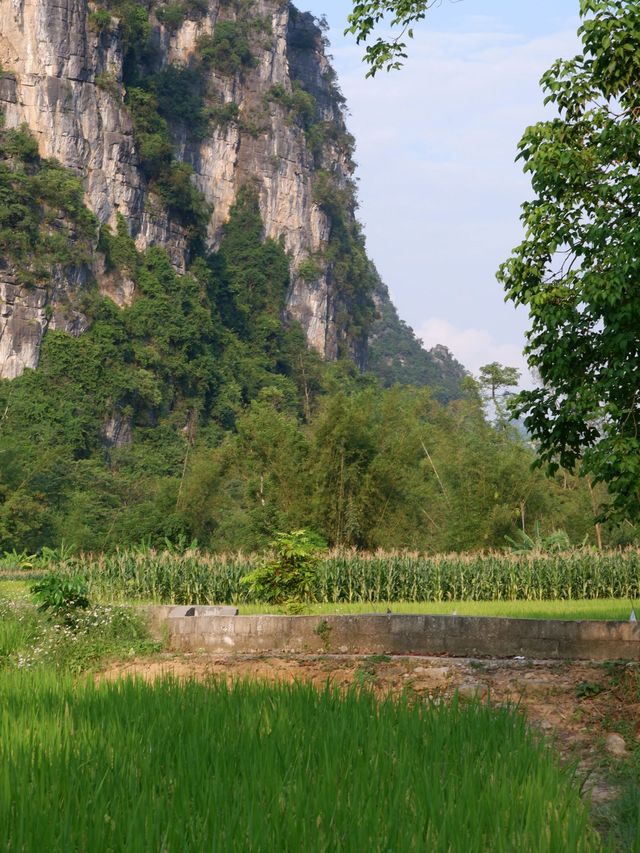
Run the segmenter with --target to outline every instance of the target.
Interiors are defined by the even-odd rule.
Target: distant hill
[[[373,296],[378,315],[372,326],[369,338],[367,369],[378,377],[385,386],[389,387],[397,383],[421,387],[428,386],[432,388],[437,399],[446,403],[461,396],[460,383],[468,373],[445,346],[438,345],[428,350],[424,348],[411,327],[400,318],[396,309],[391,301],[388,289],[376,272],[377,284]]]

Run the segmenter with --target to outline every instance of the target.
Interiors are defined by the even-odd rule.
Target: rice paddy
[[[302,612],[309,615],[343,615],[373,613],[416,614],[430,614],[564,620],[599,620],[628,621],[633,608],[640,619],[640,602],[617,599],[596,599],[592,600],[514,601],[475,601],[340,603],[336,604],[314,603],[307,605]],[[241,615],[265,613],[285,613],[287,608],[251,603],[238,606]]]
[[[365,691],[342,693],[297,684],[277,687],[243,682],[232,685],[165,679],[151,685],[141,681],[79,682],[44,671],[0,673],[0,848],[9,851],[287,851],[513,851],[588,851],[602,849],[573,775],[528,729],[522,715],[511,708],[471,704],[433,705],[376,699]]]

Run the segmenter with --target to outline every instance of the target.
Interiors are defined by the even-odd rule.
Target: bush
[[[205,228],[211,212],[211,208],[206,202],[202,194],[192,182],[193,169],[188,164],[174,161],[157,182],[157,187],[159,194],[171,212],[180,218],[184,225],[193,227],[197,230]]]
[[[186,17],[187,11],[180,3],[173,2],[159,7],[156,12],[156,17],[168,30],[173,32],[180,28]]]
[[[238,104],[232,100],[218,106],[208,108],[207,113],[208,120],[213,124],[220,127],[224,127],[233,123],[238,123],[240,116],[240,110]]]
[[[36,163],[39,159],[39,150],[37,142],[26,124],[22,124],[19,129],[12,129],[7,131],[4,140],[3,148],[8,156],[15,157],[25,163]]]
[[[300,263],[297,270],[298,274],[305,282],[309,283],[318,280],[322,274],[322,269],[319,263],[314,258],[308,258]]]
[[[120,94],[120,86],[115,76],[106,72],[104,72],[95,76],[95,85],[100,89],[107,92],[117,98]]]
[[[254,66],[256,62],[249,45],[248,36],[248,23],[233,21],[223,21],[218,23],[212,35],[204,35],[197,41],[197,48],[202,61],[206,66],[226,75],[232,75]]]
[[[89,604],[86,581],[82,575],[67,575],[63,576],[55,573],[50,573],[31,586],[31,593],[39,604],[38,609],[42,612],[52,612],[54,616],[59,616],[67,620],[72,619],[74,611],[88,608]]]
[[[288,93],[282,84],[276,84],[267,91],[264,97],[265,101],[279,103],[290,113],[290,120],[297,121],[306,132],[312,127],[316,116],[317,104],[315,97],[303,89],[298,82],[294,81],[292,93]]]
[[[208,127],[208,116],[203,106],[202,91],[204,87],[201,69],[171,64],[149,79],[149,85],[157,97],[157,109],[159,114],[168,123],[180,123],[192,138],[201,139],[206,138]]]
[[[107,9],[99,8],[98,9],[90,13],[88,18],[90,29],[98,33],[99,34],[110,31],[112,24],[112,18],[110,13]]]
[[[297,530],[290,533],[278,533],[272,543],[273,557],[269,562],[246,575],[241,579],[241,583],[247,585],[252,593],[258,600],[271,604],[295,605],[312,600],[319,561],[319,553],[323,543],[313,534],[305,530]]]

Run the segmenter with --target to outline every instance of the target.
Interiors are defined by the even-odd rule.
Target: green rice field
[[[490,709],[487,705],[412,705],[390,699],[379,701],[365,691],[344,694],[297,684],[277,687],[243,682],[232,685],[164,679],[151,685],[141,681],[77,682],[46,670],[24,672],[0,671],[0,849],[8,851],[141,851],[354,851],[552,851],[589,851],[602,849],[570,768],[561,769],[555,754],[531,734],[521,713],[509,708]]]
[[[372,613],[427,614],[569,620],[603,620],[628,621],[633,607],[640,620],[640,602],[616,599],[599,599],[595,600],[547,601],[484,601],[410,602],[347,603],[331,604],[314,603],[306,606],[303,612],[310,615],[340,615]],[[243,604],[238,606],[240,614],[285,613],[286,609],[260,604]]]
[[[519,618],[583,620],[604,620],[627,621],[633,608],[640,620],[640,600],[613,599],[585,599],[540,601],[536,600],[527,601],[517,600],[488,601],[392,602],[312,603],[305,606],[303,613],[313,615],[376,613],[386,613],[389,609],[394,613],[405,613],[450,614],[472,616],[489,616]],[[0,598],[19,600],[29,596],[29,583],[25,581],[0,581]],[[240,614],[285,613],[285,609],[259,603],[239,603]]]

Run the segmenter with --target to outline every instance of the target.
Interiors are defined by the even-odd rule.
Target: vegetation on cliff
[[[76,265],[90,260],[97,227],[96,219],[84,205],[81,181],[56,161],[43,159],[39,156],[37,143],[26,127],[8,130],[2,129],[2,115],[0,112],[0,257],[14,266],[19,283],[33,285],[48,280],[54,265]]]

